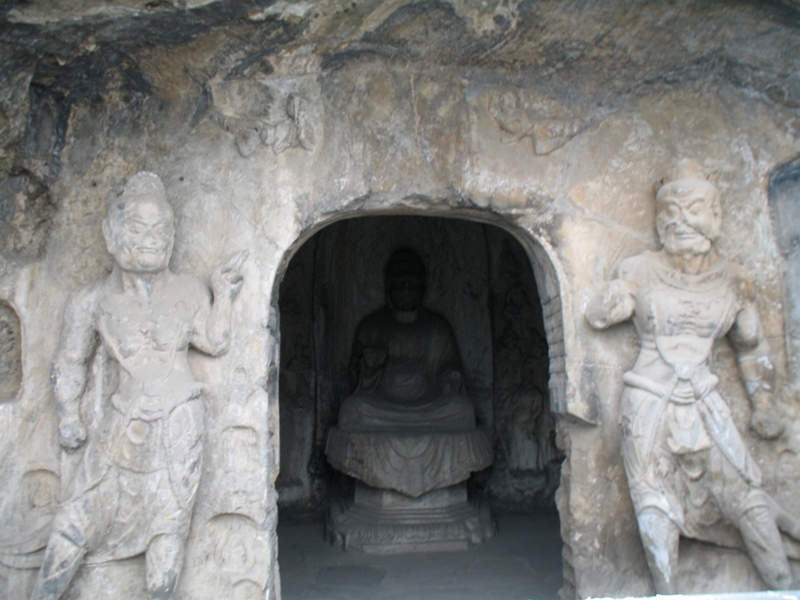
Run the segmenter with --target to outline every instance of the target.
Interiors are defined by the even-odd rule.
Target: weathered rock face
[[[721,338],[710,359],[745,444],[763,472],[763,487],[796,518],[800,516],[800,424],[796,400],[796,270],[789,213],[796,191],[800,97],[800,16],[795,3],[638,2],[635,11],[625,2],[324,1],[302,3],[238,2],[81,4],[17,3],[5,8],[0,37],[0,242],[5,259],[2,274],[4,396],[0,403],[2,492],[0,496],[0,580],[9,598],[28,596],[50,532],[55,508],[66,497],[80,454],[60,450],[56,404],[49,380],[67,294],[111,269],[100,227],[108,191],[141,169],[160,174],[177,219],[171,270],[207,280],[215,266],[239,250],[249,250],[242,289],[233,308],[230,351],[219,359],[190,354],[191,372],[205,384],[205,454],[178,591],[184,598],[280,596],[275,531],[280,432],[288,416],[310,440],[290,451],[313,455],[321,429],[305,430],[303,406],[318,406],[318,379],[333,366],[299,348],[281,355],[281,281],[306,249],[303,243],[335,221],[369,215],[437,216],[495,225],[516,239],[533,273],[549,355],[548,398],[563,462],[557,500],[564,536],[565,597],[644,595],[654,590],[635,519],[621,454],[620,405],[623,377],[638,355],[638,336],[629,323],[594,332],[583,317],[587,302],[627,257],[658,248],[653,187],[676,158],[692,157],[715,176],[725,217],[716,244],[720,257],[742,265],[752,278],[756,309],[776,368],[775,399],[787,425],[781,437],[767,442],[749,432],[751,408],[729,342]],[[682,539],[676,589],[700,592],[765,588],[747,553]],[[136,558],[78,572],[67,597],[145,596],[144,561]],[[511,316],[486,314],[490,347],[522,363],[534,350],[515,351],[509,321],[534,323],[512,292],[531,283],[487,269],[490,284],[475,293],[500,295],[504,286]],[[542,381],[527,381],[489,361],[465,377],[493,381],[491,407],[518,400]],[[293,292],[303,299],[330,282],[307,275]],[[295,390],[297,412],[279,412],[279,385]],[[102,380],[92,382],[83,396],[84,410],[104,400]],[[510,419],[501,419],[505,444],[526,439]],[[312,498],[316,480],[301,469],[295,474]],[[488,477],[486,490],[508,490],[508,480]],[[290,318],[282,343],[299,334]],[[488,244],[493,253],[506,242]]]

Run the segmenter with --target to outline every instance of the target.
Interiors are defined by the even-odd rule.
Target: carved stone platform
[[[489,509],[468,501],[465,482],[441,489],[434,490],[416,498],[395,491],[374,488],[359,481],[356,485],[354,502],[334,506],[331,511],[328,524],[328,534],[333,544],[347,550],[354,550],[372,554],[395,554],[419,552],[458,551],[483,543],[494,535],[495,527]]]

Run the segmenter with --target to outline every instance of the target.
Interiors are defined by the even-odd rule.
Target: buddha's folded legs
[[[441,431],[468,430],[475,427],[475,416],[472,402],[465,396],[458,394],[446,395],[432,402],[417,404],[404,404],[388,401],[374,394],[356,393],[347,398],[340,409],[339,418],[339,427],[343,429],[394,430],[400,429]]]

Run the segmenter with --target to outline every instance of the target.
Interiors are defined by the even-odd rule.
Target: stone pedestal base
[[[333,544],[348,550],[354,550],[372,554],[391,554],[465,550],[472,546],[480,544],[493,536],[495,529],[488,507],[480,507],[468,501],[465,482],[446,488],[431,491],[417,499],[394,491],[374,488],[361,482],[356,482],[355,498],[352,503],[334,506],[329,517],[328,534]]]

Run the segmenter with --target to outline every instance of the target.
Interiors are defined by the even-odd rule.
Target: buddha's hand
[[[384,366],[388,358],[388,353],[385,348],[377,346],[373,346],[369,347],[365,347],[362,352],[363,360],[365,366],[370,369],[379,369]]]
[[[87,431],[79,416],[75,415],[64,415],[59,422],[60,444],[65,450],[72,451],[76,450],[81,447],[87,438]]]
[[[227,262],[217,268],[212,275],[211,281],[213,293],[215,298],[226,296],[232,299],[239,293],[243,283],[243,276],[241,272],[242,267],[249,254],[248,250],[244,250],[234,254]]]
[[[442,373],[440,377],[440,386],[445,395],[455,394],[461,391],[462,383],[462,375],[458,370],[452,369]]]
[[[750,426],[760,438],[767,440],[778,438],[783,432],[785,428],[784,420],[781,416],[778,410],[774,407],[756,409],[751,416]]]

